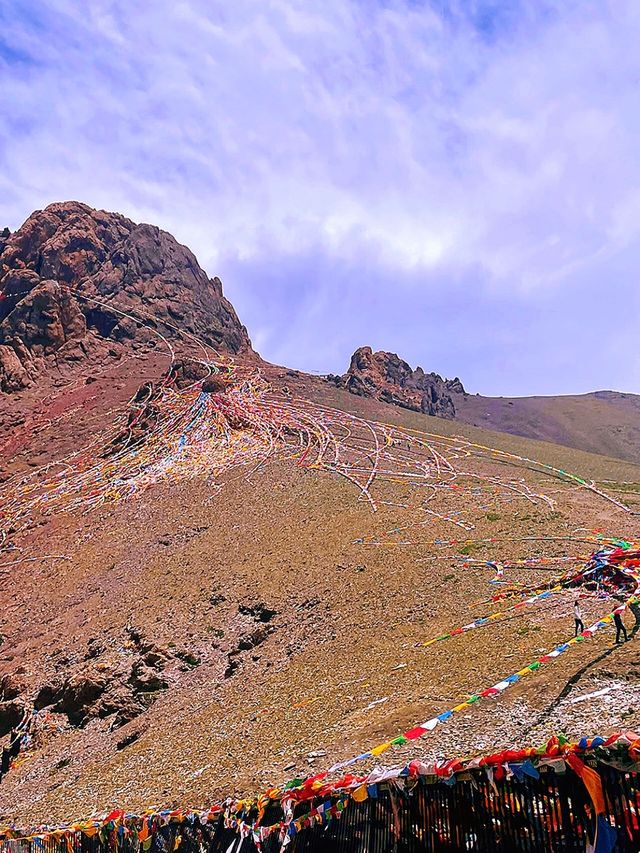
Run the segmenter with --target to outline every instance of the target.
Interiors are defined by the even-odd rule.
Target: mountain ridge
[[[206,274],[191,251],[156,226],[134,223],[123,215],[94,209],[79,201],[55,203],[32,213],[16,232],[0,234],[0,410],[3,396],[33,390],[37,396],[47,385],[74,381],[81,375],[88,381],[121,359],[140,356],[161,344],[168,350],[175,339],[190,345],[193,358],[203,357],[196,339],[219,352],[267,366],[253,349],[248,333],[223,293],[221,279]],[[632,462],[640,461],[640,396],[601,389],[584,395],[493,397],[467,393],[461,381],[412,367],[397,354],[361,347],[355,351],[345,375],[327,375],[327,381],[356,395],[374,398],[383,403],[429,415],[604,454]],[[29,409],[25,401],[0,418],[4,426],[11,425],[19,409]]]
[[[429,415],[451,419],[455,418],[455,407],[452,394],[465,394],[463,385],[457,377],[453,380],[444,379],[436,373],[426,373],[420,366],[413,369],[395,353],[380,351],[374,353],[370,347],[361,347],[353,353],[348,371],[342,376],[328,375],[327,380],[359,396],[375,397],[381,401]]]

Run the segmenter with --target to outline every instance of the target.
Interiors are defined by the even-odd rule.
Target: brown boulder
[[[11,346],[0,344],[0,391],[11,393],[28,387],[32,379],[35,375],[36,371],[30,370],[30,362],[25,360],[25,364],[21,361],[15,349]]]
[[[97,673],[79,674],[68,679],[63,688],[61,697],[55,708],[55,710],[66,714],[72,724],[76,725],[81,723],[96,710],[94,706],[107,688],[108,680],[105,675]]]
[[[98,716],[102,718],[107,717],[113,717],[110,728],[114,729],[119,727],[134,719],[144,712],[145,706],[142,702],[138,701],[129,689],[122,685],[120,685],[111,690],[100,699],[96,709]]]
[[[218,373],[214,373],[206,377],[202,383],[202,391],[206,393],[219,394],[225,394],[229,389],[229,384],[225,377]]]
[[[0,737],[4,737],[7,734],[20,723],[24,716],[25,711],[25,707],[20,701],[8,701],[0,702]]]
[[[44,683],[39,689],[34,699],[33,705],[34,709],[38,711],[51,706],[58,702],[62,698],[64,685],[63,679],[58,679],[53,681]]]
[[[177,359],[171,367],[169,378],[173,380],[178,388],[184,388],[193,385],[197,382],[202,380],[206,380],[210,373],[209,368],[200,361],[192,359]]]
[[[135,691],[145,693],[158,691],[164,689],[168,686],[164,678],[154,669],[145,665],[135,667],[132,673],[130,681]]]
[[[142,656],[141,661],[148,666],[158,669],[162,669],[171,658],[171,654],[166,650],[156,645],[153,645],[145,650]]]
[[[27,689],[26,683],[22,677],[16,673],[8,673],[1,678],[0,683],[0,699],[4,701],[16,699]]]

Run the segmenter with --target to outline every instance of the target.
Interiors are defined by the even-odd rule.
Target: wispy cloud
[[[640,52],[640,6],[631,0],[610,3],[476,0],[467,2],[259,0],[128,3],[117,0],[32,0],[7,0],[0,8],[0,187],[5,221],[15,228],[33,208],[70,197],[161,225],[191,246],[209,271],[219,275],[265,357],[311,369],[343,370],[351,351],[360,343],[393,349],[428,369],[461,376],[472,389],[487,393],[568,392],[608,386],[640,391],[635,328],[640,311],[636,272],[640,259]]]

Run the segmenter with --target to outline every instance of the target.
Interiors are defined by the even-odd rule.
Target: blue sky
[[[147,4],[107,0],[6,0],[0,6],[0,222],[15,229],[33,209],[70,197],[164,227],[193,249],[210,275],[218,275],[263,357],[303,369],[342,372],[360,344],[396,351],[414,365],[461,378],[471,391],[499,395],[570,393],[606,388],[640,392],[640,5],[634,0],[423,2],[416,0],[233,0],[157,0]]]

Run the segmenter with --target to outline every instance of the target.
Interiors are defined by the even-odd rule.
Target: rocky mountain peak
[[[348,371],[341,376],[329,375],[328,380],[356,395],[373,398],[405,408],[426,414],[451,419],[455,418],[456,413],[453,395],[465,393],[463,385],[457,377],[453,380],[445,379],[435,373],[427,373],[419,366],[414,369],[396,354],[383,351],[375,352],[369,347],[359,347],[352,356]]]
[[[96,210],[77,201],[52,204],[32,214],[14,234],[3,233],[0,242],[0,391],[9,392],[25,388],[54,361],[56,366],[115,354],[133,343],[149,342],[149,326],[156,328],[168,339],[194,335],[215,349],[235,354],[251,352],[251,343],[231,304],[224,298],[219,278],[209,279],[190,250],[177,242],[171,234],[149,224],[137,224],[118,213]]]

